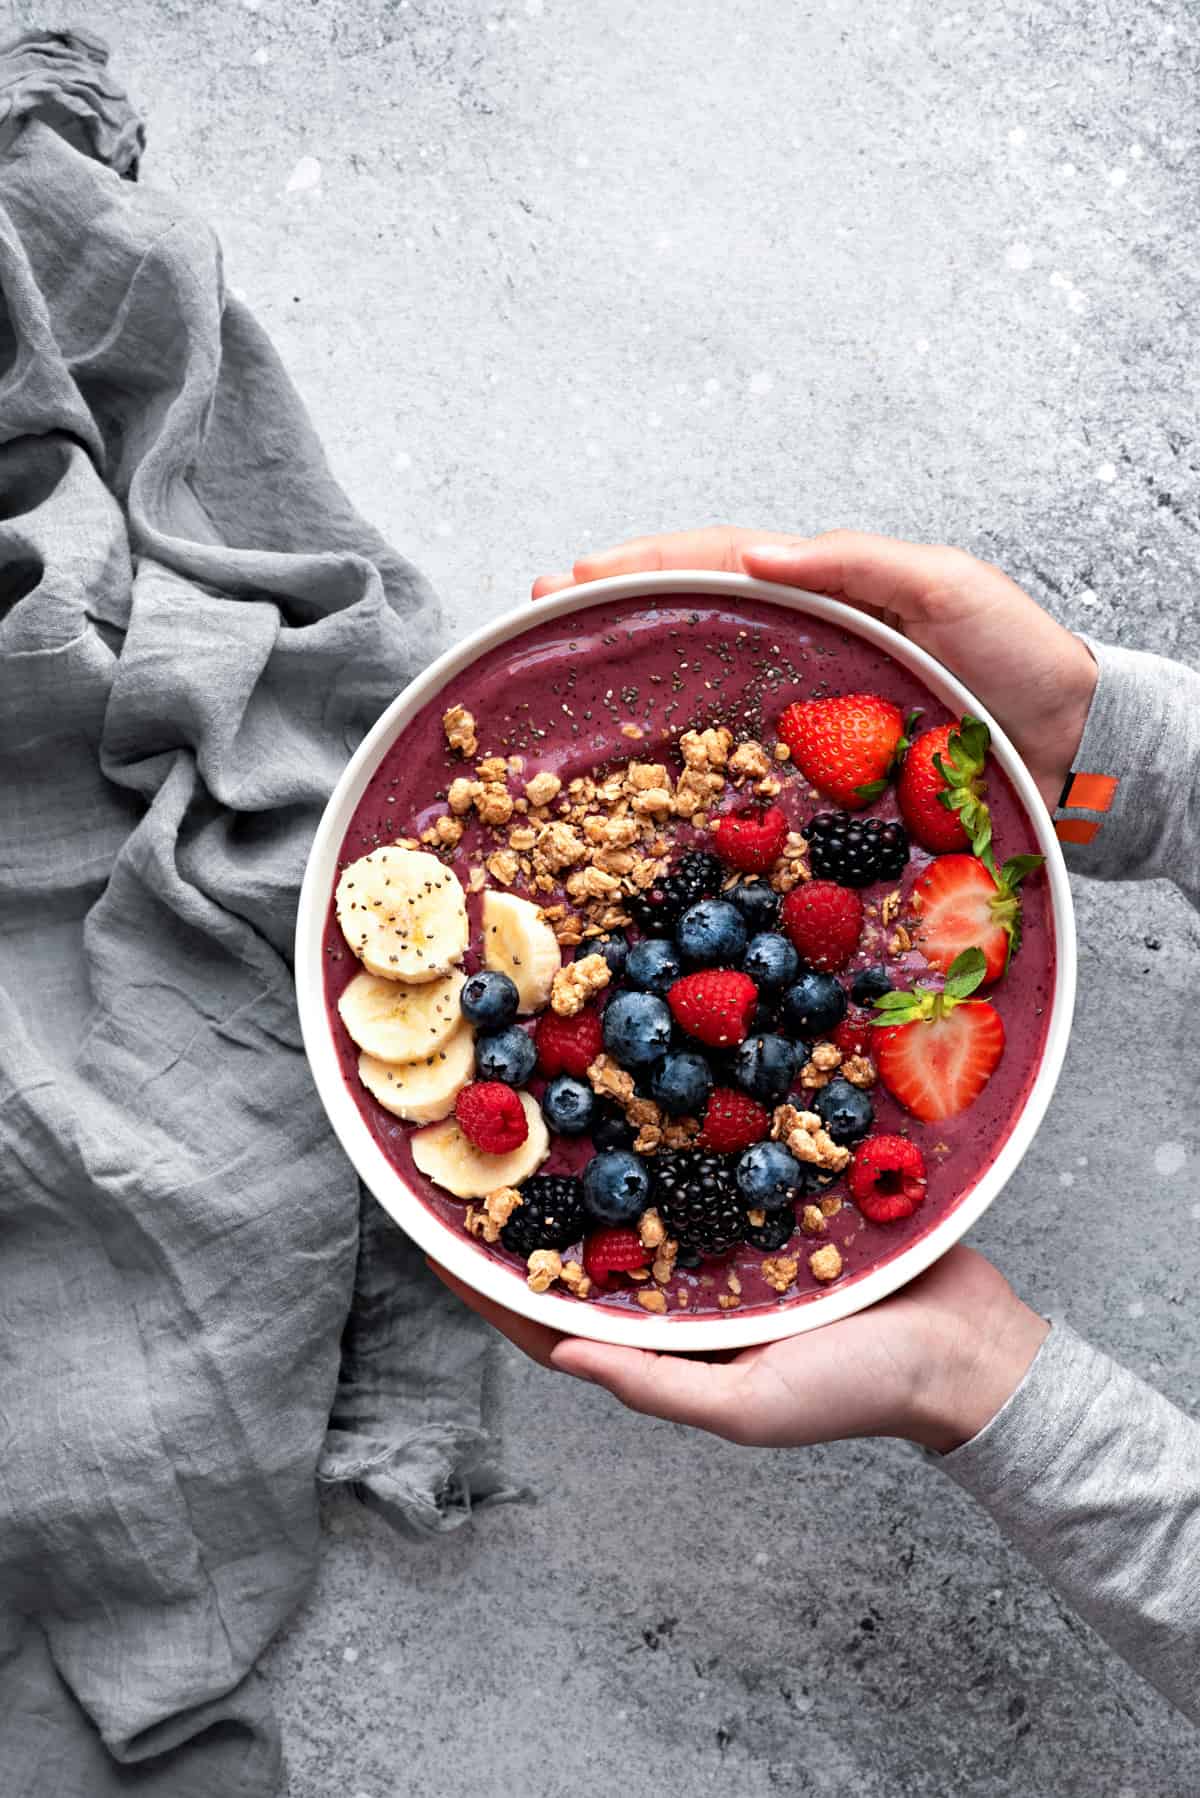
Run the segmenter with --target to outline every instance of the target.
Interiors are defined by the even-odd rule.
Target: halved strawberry
[[[914,1115],[924,1121],[938,1121],[964,1111],[980,1094],[1001,1059],[1005,1041],[1003,1021],[990,1002],[969,998],[985,977],[986,965],[982,951],[973,946],[953,961],[941,993],[918,986],[910,992],[892,991],[877,1000],[874,1058],[879,1078],[890,1093]]]
[[[907,750],[896,787],[900,812],[912,838],[934,854],[969,849],[985,859],[990,852],[991,822],[984,796],[983,776],[991,735],[985,723],[967,714],[959,722],[942,725],[922,733]]]
[[[862,807],[882,792],[894,764],[905,743],[905,721],[898,707],[874,694],[855,693],[816,700],[794,702],[785,709],[777,724],[778,734],[789,749],[793,763],[814,786],[850,810]]]
[[[985,958],[985,972],[981,984],[991,983],[1004,972],[1021,942],[1021,903],[1017,888],[1026,877],[1045,860],[1036,854],[1012,856],[995,875],[990,865],[970,854],[952,854],[936,858],[918,879],[911,894],[911,908],[918,921],[915,943],[932,966],[945,974],[962,951],[977,946]]]

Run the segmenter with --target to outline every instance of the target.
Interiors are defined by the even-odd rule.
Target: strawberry
[[[862,900],[856,891],[828,881],[810,881],[794,888],[784,899],[781,916],[784,930],[800,955],[815,968],[834,971],[844,966],[858,946],[863,920]]]
[[[745,1039],[758,1004],[758,992],[754,982],[744,973],[726,969],[708,969],[684,976],[673,983],[667,994],[668,1005],[677,1022],[688,1034],[713,1047],[738,1044]]]
[[[868,1013],[856,1007],[851,1007],[844,1018],[836,1027],[829,1038],[841,1052],[844,1059],[860,1056],[872,1056],[874,1047],[873,1020]]]
[[[969,998],[987,974],[983,952],[973,946],[952,962],[941,993],[918,986],[910,992],[893,991],[877,999],[873,1057],[881,1083],[914,1115],[924,1121],[937,1121],[961,1113],[979,1096],[1002,1056],[1005,1040],[1003,1021],[990,1002]]]
[[[717,819],[713,827],[713,846],[718,856],[729,866],[741,872],[765,872],[773,867],[783,848],[788,834],[788,822],[780,807],[772,806],[765,809],[751,808],[727,813]]]
[[[905,744],[903,715],[895,705],[873,694],[858,693],[824,699],[794,702],[780,716],[777,729],[797,768],[816,787],[848,809],[858,809],[882,793],[892,767]]]
[[[983,776],[991,736],[986,725],[968,714],[959,722],[938,726],[921,734],[907,751],[899,778],[897,796],[902,817],[911,835],[927,850],[938,853],[970,849],[985,860],[990,852],[991,822],[984,796]]]
[[[1006,969],[1019,946],[1021,930],[1021,902],[1017,889],[1021,881],[1044,861],[1042,855],[1015,855],[994,873],[989,852],[987,863],[969,854],[948,854],[933,861],[916,881],[911,897],[911,909],[919,921],[915,941],[931,966],[945,974],[961,951],[976,945],[983,953],[986,968],[981,985],[995,981]]]
[[[488,1154],[507,1154],[521,1145],[528,1133],[528,1122],[518,1094],[514,1089],[498,1081],[472,1083],[461,1090],[455,1101],[455,1116],[461,1130],[474,1147]]]
[[[746,1094],[734,1089],[717,1087],[711,1092],[695,1146],[716,1153],[730,1153],[747,1148],[766,1137],[770,1127],[770,1117],[766,1109]]]
[[[607,1289],[613,1285],[613,1274],[630,1272],[646,1266],[651,1259],[651,1252],[642,1243],[636,1230],[626,1227],[610,1227],[600,1229],[587,1236],[583,1245],[583,1261],[585,1272],[598,1288]]]
[[[859,1211],[874,1223],[888,1223],[910,1217],[926,1194],[926,1169],[920,1149],[905,1136],[881,1134],[866,1138],[855,1151],[846,1180]]]
[[[588,1066],[603,1052],[602,1020],[595,1009],[586,1009],[569,1018],[548,1010],[539,1018],[535,1031],[539,1070],[548,1077],[566,1073],[578,1079],[585,1079]]]

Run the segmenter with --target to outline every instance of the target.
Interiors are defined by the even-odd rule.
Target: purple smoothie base
[[[947,721],[952,715],[914,675],[879,649],[825,621],[783,611],[761,602],[684,596],[618,602],[538,624],[456,678],[401,731],[374,773],[343,840],[337,868],[398,837],[416,835],[443,812],[447,787],[464,766],[447,748],[440,717],[447,704],[463,704],[476,716],[480,754],[523,755],[522,782],[547,768],[566,781],[614,761],[662,759],[678,766],[672,740],[686,729],[725,723],[736,735],[774,742],[777,715],[790,701],[853,691],[877,691],[902,709],[924,708],[918,730]],[[849,1202],[842,1177],[829,1189],[845,1202],[818,1239],[797,1235],[776,1254],[796,1256],[801,1267],[795,1285],[782,1300],[761,1278],[762,1253],[747,1247],[695,1271],[677,1273],[667,1293],[672,1318],[724,1315],[716,1303],[732,1268],[743,1286],[737,1313],[810,1301],[829,1289],[811,1276],[807,1256],[817,1244],[836,1243],[846,1265],[838,1287],[860,1279],[927,1234],[973,1190],[997,1155],[1024,1107],[1044,1051],[1055,972],[1054,925],[1044,873],[1024,886],[1024,942],[1008,973],[985,994],[1004,1018],[1005,1056],[979,1099],[965,1113],[932,1125],[918,1122],[875,1083],[875,1131],[905,1133],[922,1147],[928,1169],[927,1196],[911,1219],[888,1225],[873,1225]],[[337,926],[331,896],[324,941],[326,1005],[343,1077],[375,1139],[404,1182],[434,1214],[461,1232],[465,1207],[425,1179],[414,1166],[409,1143],[413,1128],[384,1111],[357,1079],[357,1049],[337,1014],[337,999],[360,967]],[[1010,782],[992,759],[987,773],[997,860],[1037,847],[1032,825]],[[552,1136],[545,1172],[576,1172],[593,1152],[589,1142]],[[830,803],[794,781],[778,799],[797,828]],[[495,845],[490,833],[472,823],[449,861],[465,884],[472,853]],[[864,903],[877,903],[897,883],[907,894],[931,858],[915,847],[903,880],[866,889]],[[928,965],[916,950],[886,960],[898,985],[921,976]],[[641,1311],[631,1287],[585,1301]],[[503,1262],[523,1279],[524,1263],[503,1249],[473,1242],[477,1252]],[[841,976],[847,984],[857,969],[881,958],[879,944],[858,954]],[[865,815],[896,816],[891,788]],[[469,895],[473,943],[477,940],[479,898]],[[674,831],[680,850],[697,835],[681,825]],[[621,728],[632,724],[645,734],[634,742]],[[688,1309],[677,1309],[676,1293],[688,1289]],[[473,948],[464,962],[468,972],[480,964]]]

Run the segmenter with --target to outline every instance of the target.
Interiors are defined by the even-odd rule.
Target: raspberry
[[[461,1130],[473,1146],[485,1153],[500,1155],[508,1153],[520,1146],[528,1134],[528,1122],[518,1094],[510,1087],[499,1082],[474,1082],[460,1091],[455,1102],[455,1116]]]
[[[864,1010],[852,1007],[833,1031],[830,1039],[842,1053],[844,1059],[859,1056],[870,1056],[872,1045],[872,1020]]]
[[[569,1018],[547,1010],[541,1017],[534,1032],[540,1071],[549,1078],[565,1073],[579,1079],[585,1078],[588,1066],[601,1054],[603,1046],[602,1021],[596,1010],[584,1010]]]
[[[873,1223],[888,1223],[910,1217],[924,1197],[926,1189],[926,1169],[920,1149],[907,1138],[897,1135],[877,1135],[864,1140],[855,1153],[847,1178],[851,1193],[860,1211]]]
[[[736,870],[751,873],[765,872],[772,868],[783,848],[788,834],[788,822],[783,812],[777,805],[764,809],[748,809],[728,813],[718,819],[713,828],[714,847],[721,860]]]
[[[718,1047],[740,1043],[746,1036],[758,1002],[757,988],[748,975],[729,969],[706,969],[683,977],[673,983],[667,994],[668,1005],[678,1024],[689,1034],[710,1046]]]
[[[627,1227],[611,1227],[594,1232],[586,1238],[583,1247],[583,1260],[585,1272],[597,1287],[607,1289],[613,1284],[612,1275],[619,1273],[625,1273],[645,1267],[650,1259],[650,1251],[644,1247],[637,1232]]]
[[[862,902],[857,892],[828,881],[814,880],[794,888],[785,898],[782,909],[783,927],[799,954],[814,967],[834,971],[844,966],[858,946],[863,920]]]
[[[768,1134],[770,1119],[767,1110],[748,1095],[734,1089],[717,1087],[711,1093],[696,1146],[709,1151],[724,1154],[742,1150],[764,1139]]]

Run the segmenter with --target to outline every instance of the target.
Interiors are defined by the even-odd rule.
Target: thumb
[[[782,543],[746,543],[741,551],[745,572],[758,578],[791,584],[831,597],[838,598],[877,614],[887,612],[909,622],[928,616],[931,599],[940,598],[939,613],[945,617],[947,591],[967,586],[972,560],[963,552],[941,546],[915,544],[868,533],[836,531],[811,538],[798,538]]]

